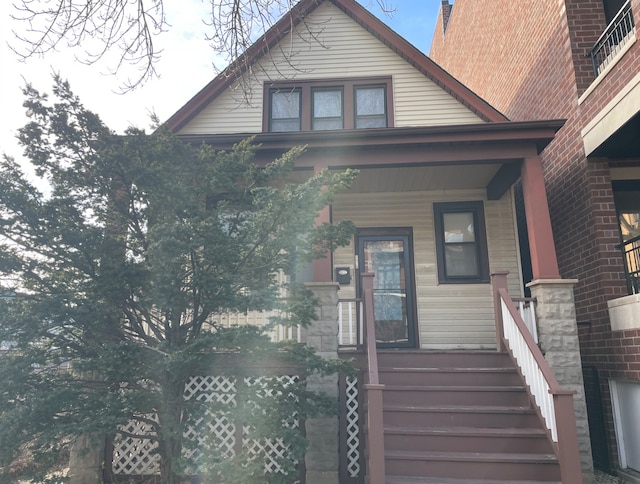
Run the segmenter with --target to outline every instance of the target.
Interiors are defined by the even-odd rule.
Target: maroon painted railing
[[[507,349],[526,381],[528,393],[536,403],[544,420],[560,465],[561,478],[562,484],[583,484],[573,400],[574,391],[561,388],[548,364],[534,340],[507,291],[507,272],[497,272],[492,274],[492,282],[494,293],[494,303],[496,319],[496,332],[500,340],[498,350]]]
[[[367,382],[364,386],[365,391],[367,414],[367,436],[366,440],[367,454],[367,481],[371,484],[384,484],[385,478],[383,411],[383,395],[384,385],[379,383],[377,354],[374,321],[373,288],[374,273],[364,273],[361,277],[364,312],[364,347],[367,357]]]

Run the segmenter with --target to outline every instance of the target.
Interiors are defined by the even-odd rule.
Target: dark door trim
[[[416,348],[419,340],[418,330],[416,296],[416,289],[414,263],[413,232],[412,227],[400,227],[396,228],[383,227],[379,228],[361,228],[356,230],[356,256],[358,260],[358,268],[356,282],[357,295],[361,297],[360,275],[365,271],[364,262],[364,241],[402,241],[404,244],[403,265],[405,269],[404,274],[404,282],[406,301],[404,309],[407,326],[407,341],[377,342],[378,348]]]

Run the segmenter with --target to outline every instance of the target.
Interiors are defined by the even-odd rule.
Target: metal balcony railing
[[[622,250],[625,267],[625,272],[629,294],[640,294],[640,236],[637,236],[626,241],[620,245]]]
[[[603,33],[597,41],[589,54],[593,62],[594,72],[596,77],[601,73],[631,37],[635,30],[633,15],[631,8],[631,1],[628,0],[609,24]]]

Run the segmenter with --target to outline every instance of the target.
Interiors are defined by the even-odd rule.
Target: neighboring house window
[[[489,282],[489,267],[484,218],[483,203],[479,201],[475,202],[464,202],[434,203],[434,208],[436,239],[436,246],[438,265],[438,275],[440,283],[472,283]]]
[[[270,122],[270,131],[276,132],[297,131],[301,131],[301,93],[300,89],[290,89],[286,90],[273,90],[270,94],[270,111],[271,115]]]
[[[303,81],[273,83],[265,86],[264,130],[273,132],[378,128],[393,127],[391,78],[367,78],[358,79]]]

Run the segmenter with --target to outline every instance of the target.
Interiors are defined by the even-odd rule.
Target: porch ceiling
[[[387,192],[401,192],[439,190],[469,189],[486,188],[500,168],[501,164],[486,164],[482,165],[426,166],[384,167],[362,168],[350,191],[358,193]]]

